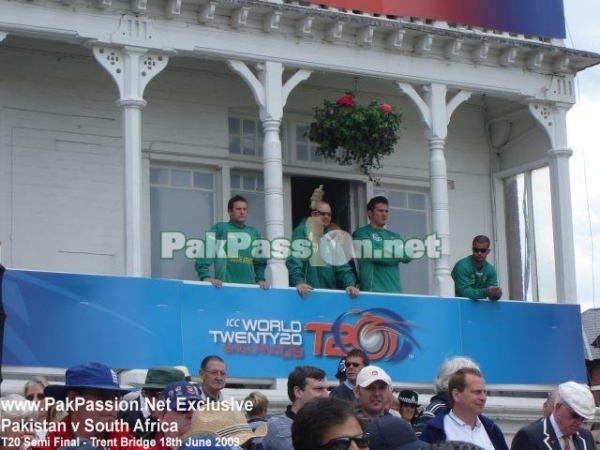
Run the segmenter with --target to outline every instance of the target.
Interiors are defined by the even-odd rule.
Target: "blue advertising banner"
[[[482,366],[488,384],[556,384],[566,380],[586,381],[579,305],[537,304],[509,301],[488,302],[464,299],[363,293],[355,300],[338,291],[313,291],[305,301],[291,288],[263,290],[253,286],[228,286],[218,289],[209,284],[169,280],[7,270],[3,278],[2,293],[7,318],[5,331],[3,365],[67,367],[87,361],[99,361],[116,368],[144,368],[164,364],[183,364],[195,371],[201,359],[210,354],[221,355],[226,361],[231,377],[286,377],[295,365],[314,365],[324,368],[332,379],[339,359],[351,347],[361,348],[369,354],[372,361],[386,369],[395,380],[419,383],[431,383],[441,362],[449,356],[464,355],[472,357]]]

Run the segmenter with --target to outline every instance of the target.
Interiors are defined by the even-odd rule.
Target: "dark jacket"
[[[561,445],[556,435],[549,418],[546,418],[527,425],[519,430],[514,437],[511,446],[511,450],[561,450]],[[595,446],[593,437],[590,431],[584,428],[580,428],[578,432],[572,436],[573,447],[572,450],[595,450]]]
[[[428,422],[435,417],[436,414],[441,410],[448,407],[450,403],[449,397],[447,391],[442,391],[431,397],[429,405],[425,409],[421,415],[417,417],[413,425],[414,430],[419,438],[425,429]]]
[[[420,438],[423,442],[433,443],[446,441],[446,434],[444,428],[444,418],[451,410],[450,406],[439,412],[434,418],[430,420]],[[496,450],[509,450],[502,432],[498,426],[489,418],[483,415],[479,415],[478,417],[495,449]]]

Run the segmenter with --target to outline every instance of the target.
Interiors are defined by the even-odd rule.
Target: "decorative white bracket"
[[[278,30],[279,28],[282,15],[282,11],[273,11],[265,17],[263,24],[263,31],[268,33],[274,30]]]
[[[499,61],[501,65],[506,66],[511,66],[515,64],[516,59],[518,51],[515,47],[510,47],[505,49],[500,53],[500,57]]]
[[[485,60],[488,58],[489,54],[490,45],[487,43],[483,43],[478,45],[474,48],[472,55],[473,60],[476,62],[480,62]]]
[[[397,82],[398,86],[412,101],[420,115],[421,119],[427,130],[434,135],[445,140],[447,132],[447,126],[454,111],[457,107],[471,96],[472,92],[463,90],[456,93],[454,97],[446,104],[446,86],[437,84],[424,86],[425,96],[425,101],[422,97],[409,83]]]
[[[204,23],[209,22],[214,20],[216,11],[217,3],[213,1],[209,1],[201,7],[199,12],[198,19],[199,22]]]
[[[297,20],[295,24],[295,33],[297,37],[308,37],[312,35],[312,31],[314,19],[315,18],[308,16]]]
[[[367,26],[362,28],[358,30],[356,41],[357,45],[362,46],[369,46],[373,44],[374,28],[373,26]]]
[[[425,34],[417,39],[414,47],[414,51],[419,54],[425,54],[431,52],[432,48],[433,40],[434,38],[432,34]]]
[[[337,21],[327,27],[325,31],[325,39],[330,42],[338,41],[342,38],[344,27],[344,23],[341,21]]]
[[[166,67],[168,62],[168,55],[149,52],[145,49],[134,47],[115,48],[106,46],[93,46],[93,53],[96,59],[110,74],[118,86],[121,100],[128,98],[133,99],[142,99],[144,90],[149,81]]]
[[[165,13],[168,18],[171,18],[180,16],[181,12],[181,10],[182,0],[168,0],[166,5],[166,9]]]
[[[444,52],[444,56],[448,59],[457,59],[460,55],[461,49],[464,42],[460,39],[454,39],[448,43],[445,47]]]
[[[248,17],[250,11],[248,7],[241,7],[233,11],[231,18],[231,26],[234,28],[238,28],[247,25]]]
[[[395,30],[388,33],[386,40],[386,49],[393,51],[398,51],[402,49],[405,32],[404,28],[403,29]]]
[[[312,73],[310,70],[300,69],[295,72],[287,81],[283,86],[277,87],[277,83],[281,84],[281,76],[283,71],[283,67],[280,63],[268,62],[256,65],[260,77],[260,81],[243,61],[233,60],[227,60],[229,67],[239,74],[252,90],[256,102],[260,108],[261,121],[270,119],[281,120],[283,113],[283,107],[287,100],[289,93],[301,82],[309,78]],[[281,91],[281,97],[278,99],[277,91]],[[278,76],[276,72],[280,72]]]

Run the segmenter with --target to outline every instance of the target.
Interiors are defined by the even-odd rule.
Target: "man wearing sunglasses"
[[[455,284],[455,295],[458,297],[466,297],[474,300],[479,299],[485,299],[496,300],[500,299],[502,295],[502,291],[498,284],[496,271],[493,265],[486,261],[486,259],[490,251],[490,241],[488,237],[483,235],[478,235],[473,239],[472,246],[472,255],[466,257],[458,261],[455,265],[451,274]]]
[[[368,449],[370,440],[369,434],[364,432],[365,426],[364,420],[359,415],[356,405],[337,398],[328,397],[315,399],[305,405],[299,412],[292,426],[292,438],[294,450],[351,450]]]
[[[512,441],[511,450],[550,450],[554,449],[569,450],[595,449],[594,440],[590,431],[583,427],[585,419],[594,419],[595,405],[593,396],[588,386],[571,381],[559,384],[553,412],[548,417],[528,425],[519,430]]]
[[[316,288],[327,289],[335,289],[339,286],[344,287],[346,291],[353,299],[359,295],[356,278],[352,269],[348,263],[332,265],[324,260],[319,249],[322,237],[328,232],[332,217],[331,205],[327,202],[322,200],[317,202],[309,217],[302,220],[294,230],[292,236],[292,240],[304,239],[312,243],[312,255],[307,259],[288,258],[286,262],[289,273],[290,286],[295,286],[301,298],[307,298],[311,290]]]
[[[356,384],[357,376],[361,369],[369,365],[370,361],[367,355],[361,349],[352,349],[347,354],[344,362],[346,379],[342,384],[331,391],[330,396],[352,401],[356,401],[356,398],[354,394],[354,388]]]

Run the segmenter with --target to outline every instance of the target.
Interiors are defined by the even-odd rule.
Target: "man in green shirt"
[[[402,293],[402,286],[398,264],[411,262],[411,259],[398,249],[403,249],[402,239],[400,235],[385,228],[389,214],[389,202],[385,196],[376,196],[367,203],[367,213],[369,220],[369,224],[354,231],[353,237],[359,272],[360,289],[364,291],[395,293]]]
[[[466,297],[474,300],[488,298],[491,300],[496,300],[500,299],[502,295],[502,291],[498,284],[496,271],[493,265],[487,262],[486,259],[490,251],[490,241],[488,237],[483,235],[478,235],[473,239],[472,246],[472,255],[466,257],[458,261],[455,265],[451,274],[455,284],[455,295],[458,297]]]
[[[356,279],[352,270],[346,260],[342,259],[331,264],[325,261],[322,256],[322,251],[323,236],[329,232],[332,215],[330,203],[320,200],[311,212],[311,216],[302,220],[294,230],[292,236],[292,240],[299,239],[307,239],[312,243],[313,251],[309,259],[302,260],[289,257],[286,262],[289,273],[290,285],[295,286],[301,298],[306,298],[311,290],[315,288],[330,289],[336,289],[338,285],[343,286],[346,291],[353,299],[359,295]]]
[[[252,247],[239,250],[236,255],[227,255],[227,244],[224,249],[225,257],[197,259],[195,265],[200,281],[208,281],[219,289],[223,282],[246,284],[259,284],[261,288],[268,289],[269,285],[265,277],[265,269],[268,261],[263,258],[253,258],[251,253]],[[237,194],[229,200],[227,210],[230,218],[229,222],[218,222],[210,228],[209,233],[214,233],[214,239],[218,241],[227,242],[228,234],[232,234],[253,240],[262,238],[255,228],[244,224],[247,218],[248,206],[247,199]],[[210,267],[214,262],[214,277],[210,277]],[[207,241],[212,238],[207,237]]]

